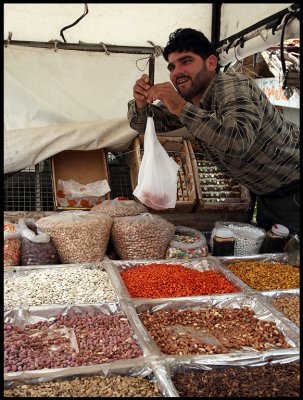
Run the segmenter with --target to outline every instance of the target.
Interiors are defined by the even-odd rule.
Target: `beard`
[[[191,84],[190,87],[186,88],[181,88],[180,89],[178,85],[175,85],[176,88],[179,94],[185,99],[189,99],[189,100],[196,96],[200,94],[202,95],[205,91],[208,86],[209,82],[209,73],[205,65],[203,65],[200,71],[196,74],[194,78],[190,78],[192,77],[185,75],[183,76],[191,80]]]

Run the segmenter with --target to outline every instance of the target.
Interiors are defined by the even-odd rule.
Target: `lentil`
[[[254,311],[248,307],[236,308],[221,308],[213,307],[196,310],[162,310],[153,312],[151,311],[144,312],[139,315],[140,319],[163,354],[174,355],[220,354],[228,353],[233,349],[239,350],[246,346],[260,351],[264,351],[270,349],[290,348],[283,334],[277,327],[275,321],[259,320],[255,315]]]
[[[217,368],[209,370],[182,372],[177,372],[172,376],[172,380],[181,397],[246,397],[300,397],[300,368],[299,363],[277,364],[267,364],[262,366]]]
[[[151,382],[146,378],[138,376],[121,376],[104,376],[80,377],[52,382],[52,381],[35,384],[25,384],[9,389],[4,389],[4,397],[90,397],[95,397],[99,396],[106,397],[162,397],[155,383]]]
[[[224,276],[216,272],[208,270],[204,271],[193,270],[177,264],[158,264],[139,265],[121,272],[121,276],[131,297],[136,298],[156,298],[171,297],[194,296],[223,293],[238,292],[239,290],[232,285]]]
[[[300,287],[300,269],[289,264],[269,262],[244,261],[242,262],[227,264],[225,266],[245,283],[256,290],[268,290],[291,289]]]

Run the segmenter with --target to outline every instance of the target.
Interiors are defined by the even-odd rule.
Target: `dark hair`
[[[205,60],[211,55],[215,55],[217,58],[216,52],[211,43],[202,32],[191,28],[179,28],[169,35],[169,40],[163,51],[163,55],[164,59],[168,62],[168,57],[170,53],[175,52],[187,51],[191,51],[195,53]],[[217,64],[217,72],[221,66],[218,65]]]

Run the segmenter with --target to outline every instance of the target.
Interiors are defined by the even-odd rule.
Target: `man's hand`
[[[170,82],[164,82],[166,83],[155,84],[148,90],[147,95],[147,103],[151,103],[156,100],[161,100],[165,104],[169,111],[179,117],[184,106],[186,102],[178,93],[174,87]]]
[[[133,88],[133,95],[136,102],[136,107],[140,109],[140,108],[144,108],[147,104],[147,94],[148,90],[152,87],[149,84],[149,77],[147,74],[143,74],[141,78],[137,80]]]

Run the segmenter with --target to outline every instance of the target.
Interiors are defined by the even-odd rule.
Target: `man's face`
[[[181,96],[191,99],[199,97],[199,101],[210,82],[214,74],[208,67],[208,58],[205,62],[199,55],[189,51],[183,51],[181,52],[174,52],[168,55],[168,68],[170,72],[170,77],[171,81]]]

